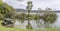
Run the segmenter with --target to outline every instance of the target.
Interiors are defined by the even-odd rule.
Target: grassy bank
[[[47,29],[35,30],[30,30],[24,29],[12,28],[1,27],[0,30],[1,31],[60,31],[59,29],[53,29],[49,28],[51,29]]]

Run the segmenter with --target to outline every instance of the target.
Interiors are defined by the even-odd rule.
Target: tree
[[[32,29],[32,25],[31,27],[29,16],[30,16],[30,12],[32,8],[32,6],[33,6],[31,1],[28,1],[27,3],[28,7],[27,5],[28,15],[27,19],[28,17],[28,22],[27,29]]]
[[[5,3],[0,4],[0,14],[2,14],[0,15],[3,20],[4,18],[9,18],[14,20],[15,19],[16,13],[15,9],[9,5]],[[2,15],[2,16],[1,15]]]
[[[44,21],[44,25],[45,23],[46,27],[50,25],[48,24],[53,24],[56,20],[57,16],[55,12],[50,11],[48,11],[52,9],[48,8],[44,13],[44,16],[43,14],[42,18]]]
[[[16,14],[16,12],[13,7],[10,7],[12,6],[5,4],[7,3],[4,3],[0,5],[0,13],[3,14],[5,18],[11,18],[11,16]]]

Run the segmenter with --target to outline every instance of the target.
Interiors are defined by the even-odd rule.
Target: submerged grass
[[[38,29],[32,29],[34,30],[31,29],[27,30],[29,29],[25,29],[15,28],[11,28],[2,26],[1,23],[3,21],[0,21],[0,31],[60,31],[60,29],[52,28],[40,29],[36,30]]]

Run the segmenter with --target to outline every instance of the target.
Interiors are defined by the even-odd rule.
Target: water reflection
[[[57,19],[55,23],[54,22],[53,26],[58,27],[60,27],[60,13],[56,13],[58,18]]]
[[[36,22],[36,20],[33,20],[30,21],[31,26],[32,24],[33,29],[37,29],[42,28],[44,27],[44,22],[43,19],[39,19],[41,20],[38,20],[37,21],[41,22],[40,23],[37,24]],[[28,24],[28,21],[26,19],[23,24],[22,22],[21,24],[21,21],[16,20],[15,27],[21,28],[25,29],[27,24]],[[60,27],[60,13],[56,13],[58,17],[55,23],[50,26],[54,27]],[[41,27],[36,26],[39,24],[40,24],[39,26],[41,26]],[[42,25],[41,24],[42,23],[43,25]]]

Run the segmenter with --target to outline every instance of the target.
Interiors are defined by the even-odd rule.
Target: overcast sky
[[[60,10],[60,0],[2,0],[15,8],[25,9],[27,5],[27,3],[26,5],[27,1],[32,1],[33,3],[33,9],[35,10],[36,9],[37,10],[39,8],[45,9],[46,8],[50,8]]]

